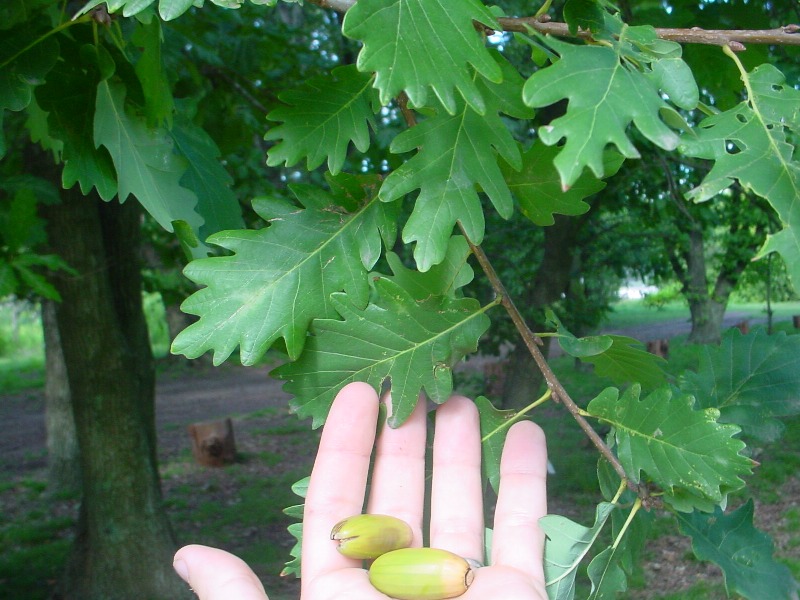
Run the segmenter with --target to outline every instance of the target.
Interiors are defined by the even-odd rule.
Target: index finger
[[[342,519],[362,512],[371,454],[375,436],[378,412],[378,395],[372,387],[365,383],[356,382],[346,385],[335,398],[322,433],[320,444],[310,479],[303,517],[302,578],[309,581],[326,572],[349,567],[360,567],[361,561],[342,556],[330,538],[331,528]]]

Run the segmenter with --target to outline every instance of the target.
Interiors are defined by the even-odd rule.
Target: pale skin
[[[362,512],[372,448],[377,450],[366,512],[392,515],[408,522],[414,531],[414,546],[422,546],[426,428],[425,402],[420,402],[408,420],[396,430],[385,426],[376,441],[375,436],[380,401],[374,390],[364,383],[354,383],[345,387],[337,396],[324,427],[309,486],[305,509],[302,561],[301,600],[389,600],[370,584],[361,561],[340,555],[330,537],[331,528],[342,519]],[[544,535],[537,522],[546,512],[546,484],[547,462],[544,433],[532,422],[518,422],[510,428],[502,454],[500,489],[493,522],[494,533],[490,566],[477,569],[474,581],[459,600],[546,600],[543,569]],[[483,559],[483,498],[480,467],[481,445],[477,409],[469,399],[456,395],[437,409],[434,443],[430,528],[430,546],[449,550],[465,558]],[[202,600],[266,600],[268,595],[252,570],[241,559],[221,550],[192,544],[181,549],[175,555],[175,568]]]

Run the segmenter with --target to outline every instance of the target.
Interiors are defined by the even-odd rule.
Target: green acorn
[[[474,571],[466,560],[455,554],[445,550],[429,548],[405,548],[383,554],[374,561],[369,570],[369,579],[373,586],[381,592],[399,600],[440,600],[457,597],[465,592],[474,579]]]
[[[372,559],[392,550],[408,547],[411,543],[413,535],[411,528],[405,521],[388,515],[360,514],[342,520],[332,528],[330,539],[338,541],[338,551],[348,557],[358,559]]]

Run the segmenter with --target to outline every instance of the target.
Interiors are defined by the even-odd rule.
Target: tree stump
[[[232,422],[230,418],[222,420],[200,423],[193,423],[187,427],[191,438],[192,450],[195,460],[203,466],[220,467],[235,462],[236,449]]]
[[[793,323],[794,327],[800,329],[800,315],[794,315],[793,318]]]
[[[668,358],[669,350],[669,339],[658,339],[649,341],[646,345],[647,351],[657,356],[664,358]]]

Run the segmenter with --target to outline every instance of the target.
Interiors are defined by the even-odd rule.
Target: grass
[[[640,300],[622,300],[612,305],[612,309],[603,325],[603,328],[614,329],[665,322],[682,319],[689,320],[690,314],[688,307],[685,302],[679,301],[670,302],[661,307],[650,307]],[[762,303],[751,303],[731,302],[727,308],[727,313],[744,312],[751,319],[766,318],[766,306]],[[790,320],[793,315],[800,314],[800,302],[773,303],[773,319],[778,320]]]
[[[50,598],[52,583],[60,576],[71,541],[70,536],[76,519],[72,516],[51,516],[51,499],[47,494],[45,482],[35,479],[26,479],[7,483],[2,491],[13,495],[15,501],[28,509],[23,520],[0,519],[0,545],[4,550],[0,558],[0,587],[8,598],[23,598],[33,600]]]

